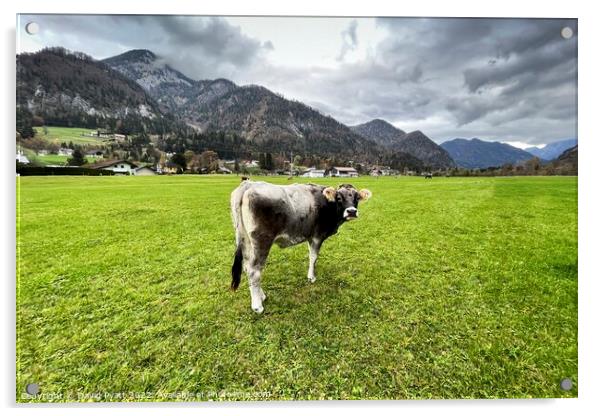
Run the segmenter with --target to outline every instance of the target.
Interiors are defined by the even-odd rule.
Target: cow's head
[[[357,209],[359,201],[364,201],[370,198],[372,194],[369,190],[365,189],[358,191],[351,184],[339,185],[338,189],[331,187],[325,188],[322,193],[329,202],[336,204],[337,210],[337,215],[340,215],[342,220],[351,220],[358,217],[358,209]]]

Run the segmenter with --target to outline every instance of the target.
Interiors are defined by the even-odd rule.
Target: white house
[[[161,162],[157,164],[156,168],[156,172],[159,174],[177,174],[179,170],[180,172],[182,168],[178,165],[174,163],[169,160],[165,161],[167,162]]]
[[[387,166],[374,166],[370,171],[370,175],[373,176],[389,176],[398,175],[400,171],[391,168]]]
[[[86,157],[97,158],[103,159],[103,153],[100,151],[89,151],[86,153]]]
[[[152,176],[158,174],[151,167],[145,166],[141,166],[134,169],[134,173],[133,174],[137,176]]]
[[[115,174],[128,175],[136,175],[135,170],[138,166],[133,163],[125,160],[110,160],[106,161],[92,164],[88,167],[96,169],[112,170]]]
[[[216,173],[223,174],[231,174],[232,172],[233,171],[223,166],[220,166],[216,171]]]
[[[359,176],[357,170],[351,167],[333,167],[330,172],[330,176],[339,177],[357,177]]]
[[[65,156],[72,156],[73,152],[73,149],[65,148],[60,148],[58,152],[58,155]]]
[[[309,177],[313,178],[320,177],[324,177],[325,175],[325,170],[319,170],[313,167],[305,171],[301,176],[304,177]]]
[[[18,162],[24,164],[29,164],[30,162],[28,158],[22,152],[18,152],[16,155],[16,162]]]
[[[250,160],[248,161],[243,162],[244,167],[253,168],[259,167],[259,161],[257,160]]]

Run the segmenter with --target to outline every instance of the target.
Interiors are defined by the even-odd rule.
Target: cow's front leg
[[[317,239],[313,239],[309,241],[309,260],[308,279],[310,283],[314,283],[316,279],[315,272],[315,267],[318,257],[320,249],[322,242],[322,240]]]

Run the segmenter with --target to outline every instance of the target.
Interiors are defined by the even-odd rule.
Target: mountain
[[[192,86],[195,82],[178,71],[165,64],[162,64],[155,54],[149,50],[141,49],[129,51],[119,55],[105,59],[102,62],[125,75],[127,77],[133,79],[147,90],[158,87],[163,84],[171,84],[182,85],[186,87]]]
[[[558,158],[564,151],[573,147],[577,145],[577,139],[567,139],[565,140],[557,141],[546,145],[542,148],[532,147],[526,148],[525,150],[533,155],[545,160],[552,160]]]
[[[158,121],[163,117],[160,108],[144,89],[128,78],[83,53],[72,53],[62,48],[47,48],[35,53],[25,53],[17,55],[17,107],[21,110],[27,110],[37,116],[41,117],[49,124],[92,126],[103,125],[108,120],[113,120],[113,124],[118,120],[126,120],[130,123],[134,123],[139,127],[140,123],[147,125]]]
[[[548,165],[545,167],[549,170],[552,170],[555,174],[566,175],[578,175],[578,146],[576,145],[568,149],[563,152],[558,158],[554,160]]]
[[[413,155],[421,160],[427,165],[431,166],[434,168],[446,168],[455,166],[455,162],[447,150],[438,145],[419,130],[407,134],[399,144],[394,146],[395,149],[406,152]]]
[[[438,145],[419,130],[408,133],[406,133],[387,122],[380,119],[376,119],[369,122],[351,127],[353,131],[390,149],[407,153],[419,159],[427,166],[435,168],[444,168],[453,167],[455,164],[452,158],[447,151]]]
[[[353,126],[349,126],[351,130],[363,136],[371,139],[380,144],[387,146],[391,146],[395,144],[405,137],[406,133],[402,130],[381,119],[375,119],[366,123]]]
[[[317,156],[341,163],[350,161],[389,165],[394,168],[422,169],[423,163],[411,154],[395,149],[388,149],[356,133],[336,120],[298,101],[287,99],[259,85],[239,86],[226,79],[194,80],[171,67],[149,50],[134,50],[100,61],[78,52],[73,53],[61,48],[49,48],[33,54],[17,55],[17,121],[25,138],[31,131],[32,122],[59,125],[72,125],[91,128],[100,127],[127,134],[139,132],[162,133],[157,145],[179,152],[193,148],[199,151],[210,149],[226,154],[247,154],[261,152],[293,153],[309,156]]]
[[[223,95],[219,99],[204,103],[199,99],[196,114],[192,115],[191,122],[201,127],[202,131],[220,131],[233,132],[249,140],[263,144],[265,148],[284,149],[302,153],[353,155],[373,154],[378,151],[376,143],[365,139],[354,133],[348,128],[334,119],[324,115],[300,102],[288,100],[261,86],[250,85],[237,88]]]
[[[202,104],[207,104],[236,88],[234,83],[226,79],[208,80],[194,80],[174,69],[159,58],[150,50],[132,50],[116,56],[105,59],[103,62],[112,68],[138,84],[143,88],[160,104],[164,106],[170,111],[176,113],[184,118],[188,118],[195,113],[195,106]]]
[[[415,169],[422,167],[422,162],[411,155],[400,151],[384,149],[372,140],[363,137],[337,121],[300,102],[286,99],[262,86],[254,85],[239,86],[227,79],[203,80],[193,80],[168,65],[149,50],[133,50],[104,60],[105,64],[136,82],[150,94],[154,99],[182,121],[202,132],[220,132],[236,134],[263,151],[280,152],[293,152],[301,154],[313,154],[364,161],[392,162]]]
[[[465,168],[479,168],[496,167],[508,163],[513,164],[531,159],[533,155],[527,152],[504,143],[483,141],[476,138],[469,140],[461,138],[457,138],[440,144],[451,156],[458,165]]]

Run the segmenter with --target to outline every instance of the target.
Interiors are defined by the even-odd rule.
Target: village
[[[408,176],[413,176],[420,173],[408,170],[401,172],[386,166],[367,166],[363,164],[355,164],[356,167],[346,166],[334,166],[330,168],[323,168],[296,166],[289,161],[285,161],[286,169],[267,169],[257,160],[253,159],[240,161],[236,160],[215,159],[211,161],[210,166],[195,167],[193,163],[177,163],[178,154],[167,152],[162,152],[159,161],[155,164],[143,162],[136,162],[125,159],[104,158],[102,152],[90,151],[85,153],[86,160],[90,159],[92,161],[81,165],[71,165],[66,162],[62,164],[46,164],[46,168],[62,169],[67,170],[75,168],[81,168],[100,171],[109,171],[115,175],[149,176],[156,175],[195,174],[243,174],[296,176],[308,178],[337,177],[357,177],[361,175],[378,176],[397,176],[401,174]],[[17,163],[24,166],[28,166],[32,163],[23,151],[19,151],[16,156]],[[73,157],[75,150],[68,148],[60,148],[56,154],[62,156]],[[45,156],[49,154],[47,150],[40,150],[35,155],[40,156]],[[348,161],[351,166],[353,161]]]
[[[207,174],[303,177],[303,178],[380,176],[422,176],[426,178],[437,176],[453,177],[460,176],[500,176],[576,174],[576,158],[563,162],[544,163],[536,157],[524,162],[484,168],[465,168],[458,166],[439,170],[426,165],[419,169],[406,166],[391,166],[375,164],[341,158],[335,159],[313,155],[303,155],[286,152],[236,151],[217,147],[221,153],[213,150],[211,145],[201,147],[194,151],[182,146],[166,146],[157,136],[129,135],[108,132],[101,130],[86,130],[78,128],[57,128],[44,126],[36,129],[34,137],[22,138],[17,132],[17,152],[16,156],[17,172],[21,175],[120,175],[139,176],[193,174]]]
[[[420,175],[424,173],[405,169],[401,172],[388,166],[371,165],[350,160],[338,163],[330,163],[315,158],[280,154],[258,153],[256,158],[226,159],[220,158],[218,153],[211,150],[195,153],[189,150],[182,153],[163,151],[151,144],[143,151],[139,153],[126,151],[133,138],[123,134],[110,133],[100,130],[79,132],[80,138],[90,138],[97,141],[92,143],[75,144],[71,141],[53,142],[36,137],[28,140],[21,140],[15,159],[19,168],[38,168],[35,174],[41,174],[45,171],[49,174],[70,174],[77,169],[77,174],[100,175],[104,174],[142,176],[188,174],[218,174],[269,175],[295,176],[308,178],[337,177]]]

